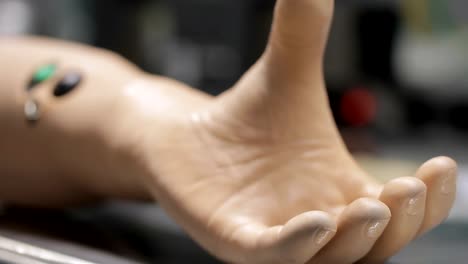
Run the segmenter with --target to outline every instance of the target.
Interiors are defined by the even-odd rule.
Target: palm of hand
[[[419,234],[439,224],[448,214],[455,195],[455,164],[449,158],[438,158],[424,164],[415,178],[400,178],[383,185],[378,184],[356,164],[343,145],[334,125],[327,121],[332,117],[328,114],[316,116],[313,122],[298,122],[291,135],[282,128],[291,129],[274,119],[266,130],[239,120],[235,111],[231,112],[226,108],[226,102],[236,95],[229,95],[207,102],[202,111],[185,113],[189,121],[179,123],[166,142],[179,142],[161,150],[157,167],[160,174],[170,176],[158,178],[160,191],[156,196],[161,203],[186,229],[189,233],[209,251],[222,259],[236,263],[338,263],[353,263],[359,260],[372,263],[382,261],[394,254]],[[320,122],[328,125],[317,128],[307,127],[311,123]],[[251,115],[256,119],[265,119],[260,113]],[[290,106],[294,113],[303,110]],[[271,136],[275,130],[280,137]],[[244,102],[239,97],[233,100]],[[298,129],[302,135],[295,134]]]
[[[300,20],[300,13],[319,14],[318,18],[302,18],[301,23],[307,23],[318,31],[329,26],[322,3],[301,5],[288,0],[283,0],[278,3],[275,25],[267,52],[233,89],[213,100],[194,99],[195,110],[183,111],[178,122],[170,124],[171,129],[165,140],[176,143],[161,149],[156,166],[158,171],[156,196],[160,202],[197,241],[213,254],[224,260],[236,263],[353,263],[359,261],[371,263],[384,261],[420,234],[439,224],[448,214],[454,199],[456,179],[456,164],[448,158],[437,158],[424,164],[414,177],[399,178],[384,185],[379,184],[360,169],[345,148],[334,124],[327,102],[320,67],[322,47],[288,50],[278,28],[293,26],[282,20],[295,8],[300,8],[299,16],[296,11],[294,20]],[[299,39],[312,46],[317,45],[306,39]],[[308,70],[312,74],[302,74]],[[274,44],[283,41],[283,45]]]

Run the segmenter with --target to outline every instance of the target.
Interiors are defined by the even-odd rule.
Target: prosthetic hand
[[[0,155],[1,182],[0,197],[4,201],[37,206],[54,206],[102,198],[156,199],[189,234],[208,251],[222,260],[233,263],[380,263],[390,257],[412,240],[439,224],[447,217],[455,197],[457,166],[450,158],[440,157],[423,164],[413,177],[398,178],[383,185],[367,174],[357,165],[345,147],[334,123],[327,100],[322,71],[322,59],[333,11],[333,0],[278,0],[275,12],[275,18],[269,43],[264,54],[233,88],[215,99],[174,81],[144,74],[133,66],[108,53],[66,43],[35,39],[4,40],[0,42],[1,66],[6,73],[5,90],[0,98],[0,118],[9,122],[2,130],[0,141],[5,146]],[[60,66],[57,75],[27,92],[22,88],[37,65],[54,58]],[[53,96],[54,86],[69,69],[78,70],[85,77],[78,87],[62,97]],[[24,122],[22,106],[32,96],[44,110],[34,125]]]

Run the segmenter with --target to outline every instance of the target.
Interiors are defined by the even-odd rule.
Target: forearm
[[[29,205],[62,205],[105,196],[115,196],[135,198],[143,198],[147,196],[139,181],[135,178],[134,162],[119,141],[119,132],[124,125],[121,114],[127,110],[123,91],[127,85],[144,76],[137,68],[116,55],[102,50],[56,41],[33,38],[0,39],[0,200]],[[69,94],[59,97],[53,95],[53,90],[63,77],[72,70],[82,75],[82,82]],[[39,68],[53,62],[58,68],[50,79],[38,84],[29,91],[27,89],[34,72]],[[32,97],[38,102],[41,115],[36,123],[27,122],[24,111],[25,102]]]

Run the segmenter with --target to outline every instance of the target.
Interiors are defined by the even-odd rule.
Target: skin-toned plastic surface
[[[263,56],[230,90],[214,98],[172,80],[144,73],[123,59],[109,52],[59,41],[36,38],[0,38],[0,123],[0,201],[31,206],[49,207],[66,206],[109,198],[154,199],[200,244],[210,253],[229,263],[381,263],[419,235],[438,225],[447,217],[455,198],[457,166],[453,160],[442,156],[428,161],[411,177],[403,177],[382,185],[358,166],[345,147],[331,115],[323,79],[322,59],[333,12],[333,0],[278,0],[270,41]],[[53,90],[59,80],[69,71],[79,71],[83,77],[79,85],[66,97],[53,97]],[[28,95],[24,88],[37,68],[52,61],[57,64],[57,73],[50,79],[40,84]],[[24,104],[31,95],[41,106],[41,119],[32,127],[25,122]]]

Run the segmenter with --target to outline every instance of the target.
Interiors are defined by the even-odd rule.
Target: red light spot
[[[340,106],[340,114],[343,120],[349,125],[357,127],[361,127],[365,126],[369,124],[375,119],[377,112],[377,100],[375,96],[367,89],[359,87],[360,88],[354,88],[346,92],[341,99]]]

